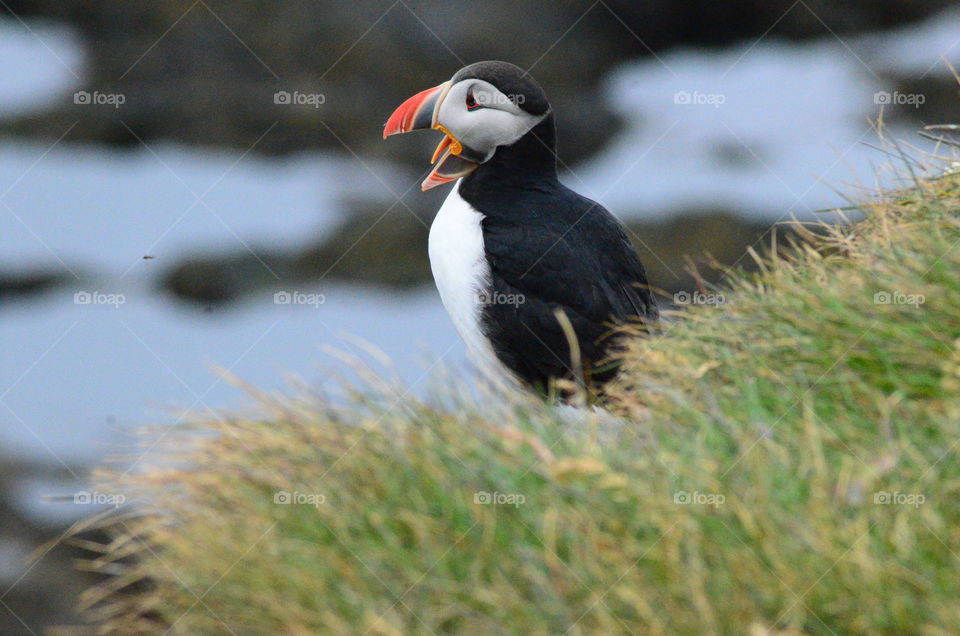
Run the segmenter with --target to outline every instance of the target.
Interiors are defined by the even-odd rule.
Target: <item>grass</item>
[[[452,385],[428,405],[403,395],[404,388],[381,383],[354,390],[346,407],[307,397],[260,396],[261,413],[193,423],[165,437],[156,465],[135,475],[102,475],[101,488],[125,492],[136,505],[103,521],[116,536],[91,565],[110,576],[82,599],[100,632],[128,634],[681,634],[909,634],[960,634],[960,262],[960,174],[922,182],[891,200],[868,204],[866,220],[770,256],[756,275],[733,275],[719,305],[690,305],[668,325],[662,337],[633,341],[609,405],[625,422],[589,415],[577,422],[523,395],[472,398]],[[286,491],[295,503],[274,503]]]

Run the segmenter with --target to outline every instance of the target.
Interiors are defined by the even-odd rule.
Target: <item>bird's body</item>
[[[483,367],[548,392],[554,379],[584,379],[599,385],[613,377],[616,367],[608,365],[613,331],[620,323],[637,322],[646,325],[657,318],[657,308],[640,261],[627,238],[622,224],[600,205],[562,185],[557,176],[553,114],[539,86],[517,67],[497,61],[467,66],[445,84],[412,97],[390,120],[385,135],[431,124],[448,134],[438,149],[443,157],[424,183],[425,188],[458,179],[431,226],[429,246],[431,266],[444,305],[475,360]],[[424,103],[433,109],[432,121],[424,115]],[[486,121],[475,112],[491,111]]]
[[[475,363],[485,371],[497,376],[508,371],[496,355],[489,339],[484,332],[481,300],[491,287],[491,271],[485,252],[482,225],[485,216],[460,197],[458,183],[449,194],[430,227],[429,254],[432,272],[443,304]]]

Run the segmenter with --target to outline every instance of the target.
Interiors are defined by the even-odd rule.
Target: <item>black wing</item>
[[[567,190],[570,195],[546,209],[486,218],[483,222],[485,249],[491,269],[491,295],[483,311],[485,332],[503,363],[529,384],[546,388],[550,378],[572,377],[569,342],[555,314],[559,308],[569,318],[577,337],[582,360],[589,369],[604,359],[610,343],[609,335],[617,322],[655,320],[658,314],[655,299],[649,288],[643,266],[632,247],[621,224],[600,205]],[[602,382],[612,377],[615,371],[594,369],[592,379]]]

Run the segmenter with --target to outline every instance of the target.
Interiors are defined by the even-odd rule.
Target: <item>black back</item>
[[[493,157],[461,181],[459,195],[485,216],[482,225],[486,256],[491,270],[491,301],[483,306],[482,326],[500,360],[528,384],[547,391],[553,378],[574,378],[569,343],[555,313],[559,308],[568,316],[577,337],[582,360],[593,383],[607,382],[616,372],[615,365],[597,366],[607,361],[613,341],[610,337],[617,323],[640,320],[647,325],[658,318],[657,303],[649,288],[643,266],[632,247],[621,223],[599,204],[570,190],[557,179],[554,120],[551,113],[516,143],[498,148]],[[497,300],[522,298],[523,302],[501,302]]]

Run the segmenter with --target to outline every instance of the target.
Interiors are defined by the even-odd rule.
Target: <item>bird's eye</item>
[[[468,110],[474,110],[480,107],[480,105],[476,100],[472,90],[467,93],[466,100],[466,106]]]

